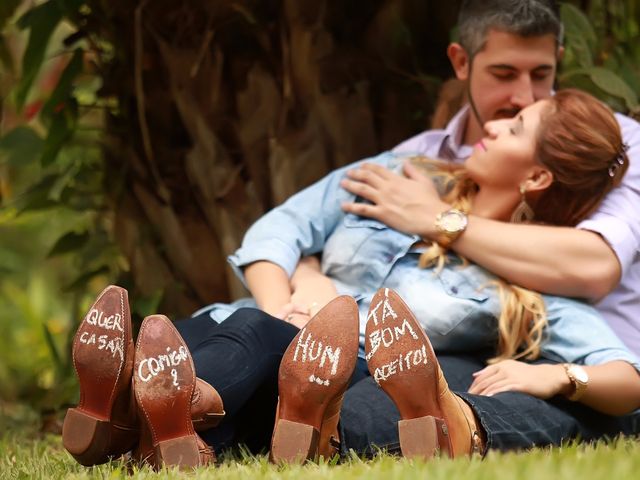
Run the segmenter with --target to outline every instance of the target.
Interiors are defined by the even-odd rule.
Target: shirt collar
[[[463,136],[471,110],[469,105],[465,105],[450,121],[444,130],[445,136],[442,142],[439,153],[441,158],[457,161],[463,161],[471,155],[472,147],[468,145],[463,145]]]

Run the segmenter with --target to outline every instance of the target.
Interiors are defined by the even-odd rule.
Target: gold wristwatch
[[[582,367],[575,364],[562,364],[573,388],[572,392],[566,397],[572,401],[577,401],[583,396],[587,388],[589,380],[589,377],[587,373]]]
[[[437,233],[435,240],[438,244],[444,248],[448,248],[465,230],[468,224],[468,217],[463,211],[456,209],[450,209],[441,213],[436,216],[435,225]]]

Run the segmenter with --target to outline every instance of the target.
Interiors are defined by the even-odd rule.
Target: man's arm
[[[510,224],[474,216],[470,216],[468,227],[462,236],[452,244],[451,248],[463,256],[511,282],[545,293],[598,300],[615,288],[621,276],[621,267],[616,255],[603,238],[593,232],[572,228],[535,225]],[[435,237],[435,215],[451,207],[440,199],[432,181],[407,162],[405,166],[405,178],[376,165],[368,165],[348,171],[349,179],[342,182],[343,188],[374,203],[345,203],[342,208],[348,212],[373,218],[401,231],[431,239]]]
[[[456,252],[511,282],[539,292],[572,297],[586,298],[592,301],[599,300],[613,290],[620,281],[621,267],[614,252],[600,235],[589,231],[568,227],[511,224],[474,216],[470,216],[467,231],[451,246]],[[433,232],[431,228],[427,237],[432,238]]]

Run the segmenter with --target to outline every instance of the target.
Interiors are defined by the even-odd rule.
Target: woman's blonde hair
[[[545,112],[538,130],[535,154],[536,160],[549,169],[553,176],[552,185],[538,196],[534,205],[535,223],[574,226],[594,211],[609,191],[621,182],[629,163],[619,126],[611,110],[589,94],[573,89],[565,89],[549,99],[550,106]],[[497,287],[501,303],[501,311],[498,321],[497,353],[490,363],[506,359],[536,359],[539,355],[547,320],[544,302],[540,294],[500,279],[490,283]],[[469,213],[478,186],[468,177],[465,167],[423,157],[413,157],[411,161],[431,175],[439,186],[442,199],[453,207]],[[434,267],[438,272],[447,261],[447,251],[435,242],[420,257],[419,264],[421,268]]]

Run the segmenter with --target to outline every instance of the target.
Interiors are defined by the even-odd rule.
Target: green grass
[[[33,427],[18,428],[14,425],[5,430],[0,439],[0,479],[39,479],[60,478],[83,479],[147,478],[230,479],[339,479],[407,479],[454,480],[569,479],[589,480],[598,479],[624,480],[638,478],[640,470],[640,441],[629,439],[619,439],[610,443],[603,442],[593,445],[571,445],[563,448],[534,450],[526,453],[491,453],[484,459],[436,459],[430,462],[414,462],[383,455],[374,460],[366,461],[353,457],[338,465],[327,464],[283,467],[271,466],[264,456],[227,459],[216,467],[200,468],[194,473],[167,470],[156,473],[147,468],[135,468],[130,472],[126,464],[119,462],[88,468],[80,466],[62,449],[60,436],[38,434]]]

